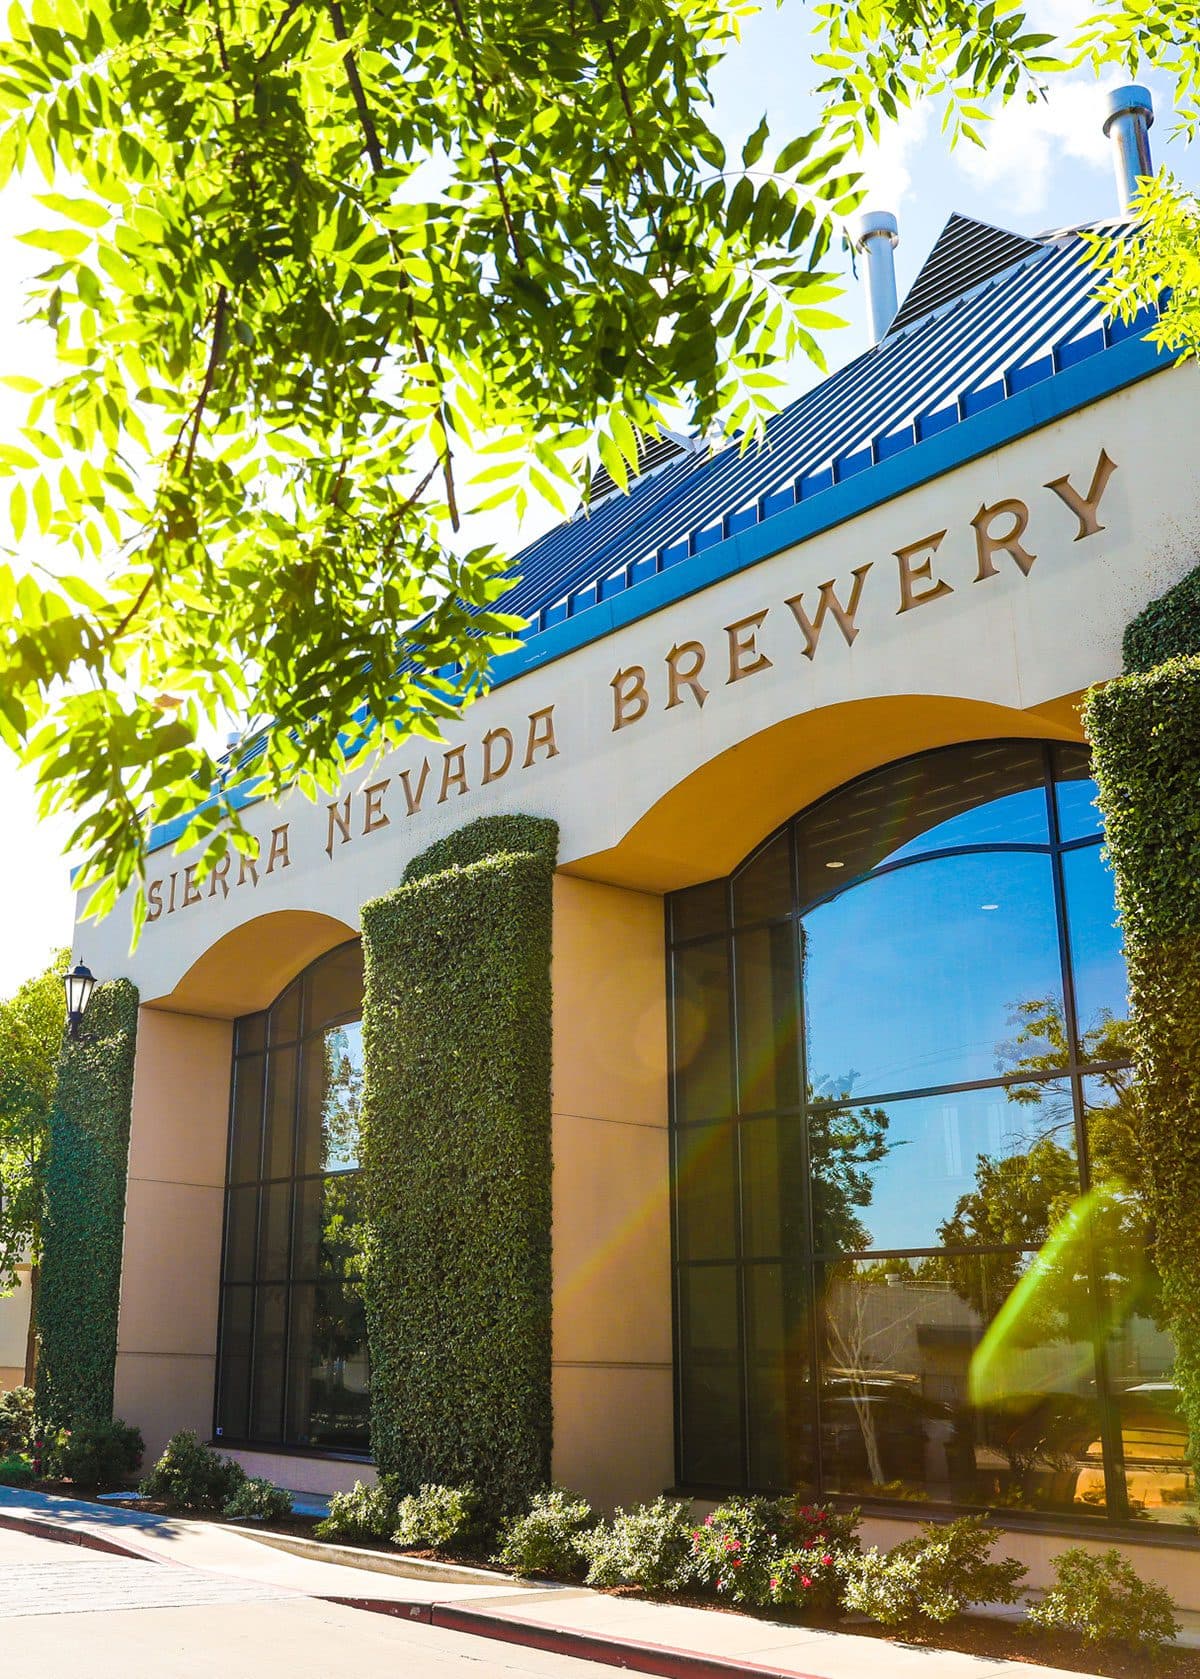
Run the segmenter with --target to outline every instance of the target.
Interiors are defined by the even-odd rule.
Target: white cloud
[[[854,166],[861,172],[866,193],[863,208],[885,210],[898,214],[912,185],[910,165],[913,153],[920,150],[927,137],[933,114],[927,102],[920,102],[902,113],[896,122],[884,124],[880,141],[866,148]]]
[[[955,153],[955,164],[972,186],[999,189],[1013,209],[1030,215],[1043,209],[1049,200],[1051,185],[1064,160],[1096,170],[1111,170],[1110,145],[1102,131],[1105,112],[1104,85],[1089,76],[1053,81],[1047,98],[1034,105],[1015,100],[999,111],[983,131],[984,149],[965,142]]]

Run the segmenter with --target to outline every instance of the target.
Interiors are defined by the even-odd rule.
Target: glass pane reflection
[[[1093,1448],[1101,1435],[1092,1346],[1076,1313],[1039,1317],[1019,1327],[1005,1350],[1001,1379],[987,1405],[970,1403],[970,1369],[984,1336],[1028,1261],[1018,1256],[960,1256],[929,1259],[847,1262],[826,1272],[822,1304],[821,1440],[827,1485],[840,1492],[1013,1509],[1093,1512],[1104,1508],[1104,1484],[1095,1482]]]
[[[1116,924],[1115,889],[1112,874],[1099,845],[1064,852],[1063,866],[1076,1003],[1083,1058],[1096,1061],[1120,1058],[1129,1053],[1123,1024],[1114,1035],[1112,1022],[1124,1022],[1128,1014],[1127,978],[1120,931]]]
[[[1002,1069],[1002,1054],[1021,1003],[1034,999],[1061,999],[1062,978],[1050,859],[1036,854],[994,853],[947,858],[871,879],[805,915],[803,948],[807,1054],[811,1082],[818,1093],[863,1096],[987,1079]],[[1051,1049],[1048,1041],[1029,1048]]]
[[[683,948],[675,956],[675,987],[673,1015],[676,1116],[680,1122],[728,1115],[732,1105],[732,1073],[729,1010],[729,952],[725,939]]]
[[[1053,1081],[958,1092],[848,1109],[811,1110],[810,1121],[817,1243],[824,1251],[1041,1244],[1055,1221],[1079,1194],[1074,1111],[1069,1084]]]

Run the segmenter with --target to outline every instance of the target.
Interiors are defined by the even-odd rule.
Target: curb
[[[160,1559],[85,1530],[68,1528],[57,1522],[30,1517],[16,1516],[0,1511],[0,1528],[133,1560],[158,1562]]]
[[[495,1612],[443,1604],[416,1604],[392,1600],[341,1596],[321,1599],[344,1606],[405,1619],[445,1630],[486,1638],[667,1679],[818,1679],[813,1675],[742,1660],[731,1660],[625,1638],[530,1622]]]

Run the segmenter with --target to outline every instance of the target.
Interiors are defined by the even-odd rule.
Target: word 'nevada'
[[[997,556],[1007,555],[1026,578],[1038,556],[1023,544],[1030,518],[1028,505],[1015,497],[980,506],[973,520],[976,568],[973,582],[983,582],[999,574]],[[803,592],[784,601],[805,640],[800,652],[811,661],[815,657],[825,623],[832,618],[849,647],[859,634],[857,616],[873,560],[853,568],[845,602],[839,597],[837,578],[820,584],[815,609],[810,615]],[[892,552],[898,565],[898,615],[954,593],[954,585],[934,573],[935,557],[948,530],[942,529]],[[1044,484],[1076,517],[1076,542],[1104,530],[1097,513],[1115,464],[1102,448],[1087,493],[1081,493],[1066,475]],[[710,690],[700,678],[709,657],[704,644],[694,639],[677,643],[664,657],[667,668],[666,710],[682,704],[685,691],[702,707]],[[729,685],[773,667],[775,661],[759,648],[756,638],[771,608],[767,607],[725,626]],[[651,697],[645,665],[629,665],[612,678],[614,732],[637,722],[650,710]]]
[[[402,771],[397,777],[403,792],[405,817],[417,816],[434,781],[438,784],[437,804],[444,804],[452,796],[463,796],[471,790],[466,745],[452,746],[441,755],[441,769],[436,778],[428,756],[423,758],[419,768]],[[486,786],[503,778],[514,765],[518,748],[512,731],[500,725],[488,731],[481,740],[479,786]],[[559,755],[554,726],[554,705],[530,713],[521,769],[532,767],[541,752],[547,760]],[[361,790],[359,832],[363,836],[390,825],[391,818],[384,803],[391,781],[390,777]],[[332,859],[337,838],[343,845],[353,838],[353,794],[347,793],[342,800],[327,805],[327,827],[326,854]]]

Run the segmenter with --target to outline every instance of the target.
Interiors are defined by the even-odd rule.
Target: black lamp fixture
[[[79,1038],[82,1020],[97,982],[89,969],[82,962],[63,976],[66,996],[66,1007],[69,1035],[73,1038]]]

